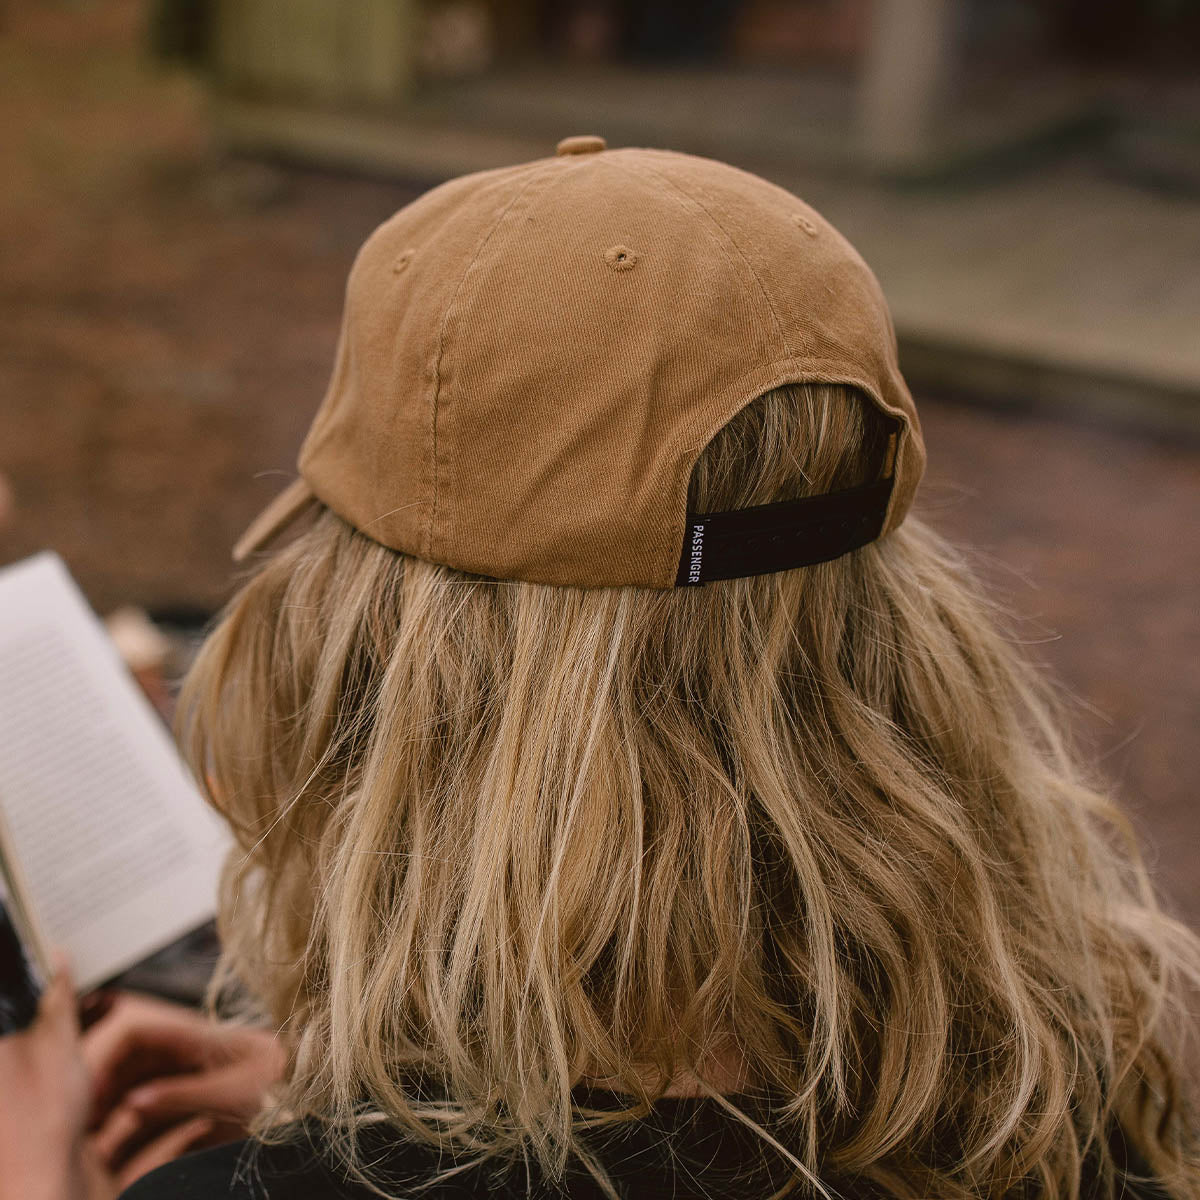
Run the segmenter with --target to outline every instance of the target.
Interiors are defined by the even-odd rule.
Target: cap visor
[[[234,546],[232,555],[234,562],[240,562],[275,538],[317,499],[303,478],[299,478],[294,481],[267,506],[251,524]]]

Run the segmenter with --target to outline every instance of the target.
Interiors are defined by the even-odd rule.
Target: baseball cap
[[[914,403],[899,370],[894,329],[880,286],[855,249],[813,209],[780,186],[716,160],[656,148],[608,148],[600,136],[565,138],[550,158],[458,177],[428,191],[379,226],[360,249],[350,273],[332,379],[299,454],[299,477],[257,517],[234,549],[238,561],[262,547],[309,506],[320,501],[365,535],[397,551],[486,577],[557,585],[668,588],[781,570],[836,558],[895,529],[910,509],[926,455]],[[688,513],[687,491],[694,462],[715,434],[748,403],[774,387],[809,381],[855,387],[894,422],[880,477],[862,487],[719,513]]]

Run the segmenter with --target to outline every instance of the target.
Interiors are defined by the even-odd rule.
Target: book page
[[[214,911],[216,880],[229,836],[196,791],[160,719],[141,693],[58,556],[45,553],[0,571],[0,802],[25,899],[46,942],[67,950],[79,988],[93,987],[208,919]]]

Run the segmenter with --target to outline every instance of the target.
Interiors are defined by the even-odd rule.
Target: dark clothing
[[[0,1036],[24,1030],[32,1023],[36,1016],[41,991],[35,970],[6,904],[3,876],[0,876]]]
[[[701,1098],[667,1098],[655,1104],[653,1117],[623,1125],[616,1130],[594,1131],[587,1138],[626,1200],[659,1200],[706,1196],[743,1200],[772,1192],[771,1181],[787,1178],[788,1170],[775,1162],[773,1174],[763,1170],[760,1138],[724,1112],[716,1102]],[[121,1200],[336,1200],[367,1200],[371,1193],[347,1182],[334,1164],[320,1156],[304,1134],[296,1144],[260,1146],[239,1142],[184,1157],[144,1177],[123,1194]],[[536,1182],[529,1190],[523,1164],[505,1172],[494,1163],[469,1170],[422,1194],[430,1200],[473,1200],[484,1197],[527,1197],[531,1200],[599,1200],[604,1195],[582,1166],[570,1174],[565,1191]],[[382,1175],[396,1192],[425,1181],[439,1169],[453,1164],[430,1147],[397,1139],[394,1131],[365,1141],[369,1156],[381,1153]],[[578,1087],[575,1092],[577,1104],[606,1109],[618,1107],[613,1093]]]
[[[660,1099],[651,1118],[589,1136],[589,1142],[625,1200],[755,1200],[767,1197],[790,1175],[790,1167],[758,1137],[709,1098]],[[243,1141],[188,1155],[149,1174],[122,1193],[121,1200],[369,1200],[375,1194],[349,1182],[303,1133],[292,1144],[263,1146]],[[464,1172],[420,1194],[430,1200],[479,1200],[484,1197],[529,1200],[599,1200],[604,1195],[584,1168],[571,1172],[563,1190],[537,1180],[528,1188],[524,1166],[505,1172],[487,1165]],[[435,1149],[396,1138],[394,1133],[365,1138],[365,1147],[390,1191],[401,1195],[452,1162],[439,1159]],[[850,1185],[824,1179],[829,1192],[842,1200],[877,1200],[878,1193],[865,1184]],[[613,1109],[613,1093],[581,1088],[575,1094],[578,1102],[594,1108]],[[1126,1186],[1123,1200],[1160,1200],[1166,1193]],[[1131,1170],[1144,1170],[1143,1164],[1130,1162]],[[814,1194],[801,1188],[798,1196]]]

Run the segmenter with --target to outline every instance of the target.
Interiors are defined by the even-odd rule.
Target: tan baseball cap
[[[239,560],[263,545],[318,499],[367,536],[398,551],[484,576],[557,585],[670,587],[783,569],[837,557],[896,528],[910,507],[926,460],[917,414],[898,367],[895,334],[879,284],[855,250],[815,211],[783,188],[718,161],[657,149],[608,149],[600,136],[562,140],[554,157],[456,178],[423,194],[372,232],[352,266],[332,381],[299,453],[299,477],[258,517],[234,549]],[[862,488],[724,513],[687,513],[689,475],[704,446],[744,405],[773,387],[809,380],[857,387],[896,422],[882,478]]]

